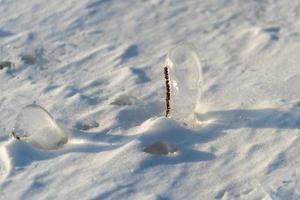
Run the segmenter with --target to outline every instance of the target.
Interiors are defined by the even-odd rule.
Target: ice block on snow
[[[202,72],[200,60],[196,51],[193,45],[186,43],[177,46],[169,51],[166,61],[166,66],[168,70],[169,83],[170,93],[170,116],[175,119],[184,123],[191,126],[195,123],[194,115],[196,107],[200,99],[202,84]]]
[[[47,110],[40,106],[35,104],[31,104],[23,108],[17,117],[15,126],[13,132],[16,138],[26,141],[30,143],[34,146],[43,149],[56,149],[60,147],[67,142],[68,138],[67,134],[62,130]]]

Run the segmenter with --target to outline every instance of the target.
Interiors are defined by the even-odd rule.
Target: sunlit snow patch
[[[35,104],[31,104],[23,108],[17,117],[15,126],[13,132],[18,139],[23,140],[30,143],[34,146],[38,148],[51,150],[52,149],[56,149],[61,147],[67,142],[68,138],[67,134],[61,129],[47,110],[40,106]]]

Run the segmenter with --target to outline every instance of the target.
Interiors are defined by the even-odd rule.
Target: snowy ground
[[[300,160],[299,156],[300,146],[300,67],[300,2],[295,0],[265,0],[257,1],[235,0],[147,0],[140,1],[130,0],[67,0],[63,1],[57,0],[0,0],[0,61],[11,61],[14,66],[0,70],[0,199],[155,199],[159,200],[176,199],[265,199],[284,199],[295,200],[300,199]],[[204,78],[203,93],[198,118],[206,124],[196,130],[192,130],[171,119],[164,118],[164,96],[163,63],[168,50],[183,41],[191,42],[196,46],[202,61]],[[12,139],[8,133],[14,125],[17,114],[22,108],[35,101],[46,108],[70,135],[69,141],[62,149],[51,151],[39,150],[26,143]],[[180,152],[171,156],[154,156],[141,152],[145,146],[161,139],[176,144]],[[87,123],[100,125],[90,130],[79,130]]]

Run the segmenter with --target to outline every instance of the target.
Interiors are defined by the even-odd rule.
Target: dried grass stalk
[[[14,138],[18,140],[20,140],[20,139],[19,135],[18,137],[15,131],[12,131],[11,133]]]
[[[166,104],[166,108],[165,117],[168,117],[170,113],[171,106],[170,105],[170,88],[169,73],[167,64],[164,68],[165,81],[166,89],[166,98],[165,100]]]

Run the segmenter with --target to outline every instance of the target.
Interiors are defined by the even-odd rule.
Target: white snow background
[[[0,200],[22,199],[137,199],[162,200],[185,199],[215,199],[230,200],[235,199],[300,200],[300,130],[300,1],[294,0],[95,0],[0,0],[0,61],[11,61],[14,66],[0,70]],[[192,42],[197,49],[202,62],[204,83],[198,118],[204,124],[194,131],[171,119],[164,117],[164,87],[163,64],[168,50],[182,42]],[[40,150],[27,143],[13,139],[9,134],[15,123],[16,116],[23,107],[34,102],[46,108],[70,136],[68,143],[58,150]],[[143,152],[145,146],[162,139],[176,145],[180,152],[167,156],[150,155]],[[85,124],[96,125],[92,129],[82,130]]]

